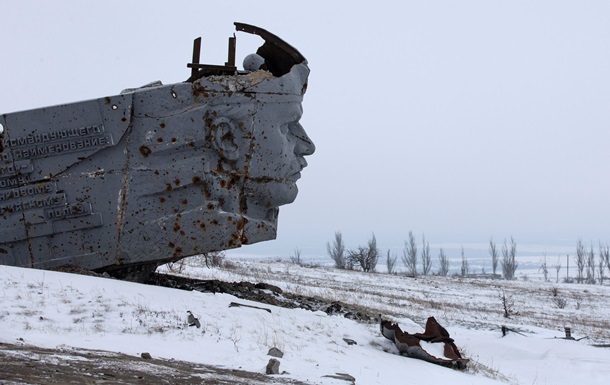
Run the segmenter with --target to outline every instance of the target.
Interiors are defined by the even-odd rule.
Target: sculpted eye
[[[299,116],[294,119],[294,120],[287,124],[287,129],[291,132],[293,132],[300,127],[300,122],[299,124],[300,116]]]

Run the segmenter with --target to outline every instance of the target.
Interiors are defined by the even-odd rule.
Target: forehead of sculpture
[[[278,107],[276,112],[278,120],[284,122],[289,122],[298,121],[301,117],[303,112],[301,103],[293,102],[286,102],[282,103],[278,103]]]

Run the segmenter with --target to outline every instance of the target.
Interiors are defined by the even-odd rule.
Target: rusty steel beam
[[[235,67],[236,44],[236,38],[234,33],[233,37],[230,37],[228,41],[228,61],[224,64],[228,67]]]
[[[199,37],[194,40],[193,48],[193,52],[192,63],[195,64],[199,64],[200,62],[201,39],[201,37]],[[192,69],[191,73],[191,77],[195,77],[197,74],[197,68],[195,67],[191,67]]]

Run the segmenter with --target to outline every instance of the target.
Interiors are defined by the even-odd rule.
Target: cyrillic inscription
[[[90,203],[77,203],[62,207],[49,209],[45,210],[45,215],[47,219],[52,220],[56,220],[63,219],[68,217],[72,217],[91,214],[92,212],[92,207]]]
[[[29,199],[25,199],[11,203],[7,204],[0,205],[0,214],[9,213],[17,213],[23,211],[34,209],[56,206],[65,205],[66,203],[66,198],[65,194],[55,194],[50,196],[38,197]]]
[[[104,126],[87,126],[79,128],[69,129],[40,134],[34,134],[26,136],[9,139],[3,141],[4,147],[9,146],[13,148],[28,146],[45,143],[81,137],[93,136],[101,134],[104,132]]]
[[[20,175],[18,176],[1,179],[0,180],[0,189],[10,188],[15,187],[26,184],[30,182],[30,176],[28,175]]]
[[[51,193],[55,191],[55,185],[52,183],[45,183],[41,184],[31,185],[23,187],[10,189],[11,190],[0,191],[0,202],[31,196],[47,194]]]
[[[113,144],[112,137],[110,134],[100,136],[47,145],[36,146],[19,150],[14,150],[13,152],[15,159],[27,159],[50,156],[66,153],[85,150],[86,149],[96,147],[103,147]]]
[[[18,161],[14,163],[8,163],[0,164],[0,178],[2,178],[19,174],[25,174],[33,172],[33,166],[29,160],[25,161]]]

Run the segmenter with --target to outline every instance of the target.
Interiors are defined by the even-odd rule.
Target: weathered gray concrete
[[[278,206],[294,202],[297,194],[296,183],[307,163],[304,157],[314,152],[315,146],[299,123],[309,70],[305,58],[274,63],[276,53],[267,41],[259,50],[256,61],[248,57],[248,70],[229,75],[207,75],[187,82],[167,85],[154,84],[105,98],[1,115],[0,122],[3,128],[0,139],[0,264],[46,268],[73,264],[89,269],[111,269],[150,266],[206,252],[230,249],[276,238]],[[269,71],[251,68],[261,62]]]

